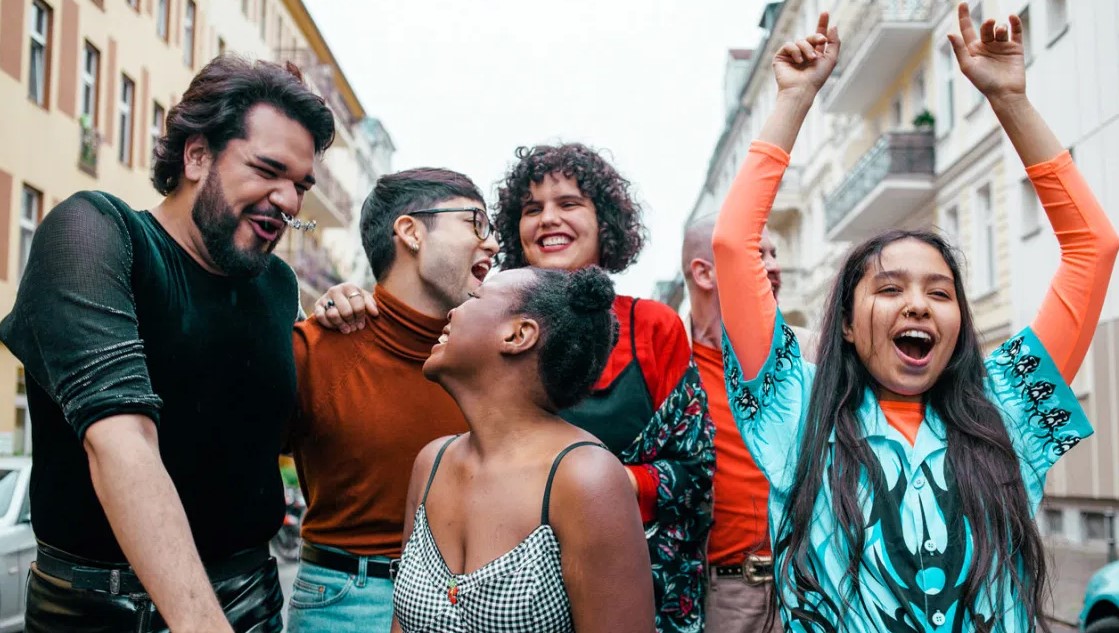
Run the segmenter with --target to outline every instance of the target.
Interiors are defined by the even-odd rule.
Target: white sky
[[[619,292],[648,297],[656,280],[671,278],[678,267],[681,226],[697,198],[711,154],[724,123],[723,81],[727,48],[756,45],[764,0],[565,0],[558,2],[503,0],[403,0],[372,2],[304,0],[369,115],[381,118],[397,146],[393,170],[424,166],[447,167],[470,175],[493,203],[495,182],[505,173],[517,146],[561,140],[583,142],[601,150],[634,185],[651,237],[637,263],[617,278]]]

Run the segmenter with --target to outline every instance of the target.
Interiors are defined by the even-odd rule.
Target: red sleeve
[[[1071,383],[1084,359],[1095,332],[1105,299],[1119,244],[1119,237],[1067,151],[1052,160],[1028,167],[1027,172],[1043,205],[1060,245],[1061,260],[1032,328],[1061,372],[1063,379]]]
[[[760,253],[761,237],[781,181],[789,162],[789,155],[776,145],[754,140],[743,164],[731,186],[716,223],[713,239],[717,284],[724,290],[718,294],[725,329],[747,380],[755,378],[765,363],[772,346],[777,307]]]
[[[691,352],[685,328],[677,313],[667,306],[655,301],[641,299],[636,307],[635,316],[638,338],[637,356],[654,404],[654,409],[658,409],[680,382],[688,368],[691,358]]]
[[[657,487],[659,479],[654,467],[648,464],[625,465],[633,475],[637,483],[637,498],[643,523],[648,523],[656,517],[656,508],[658,497]]]

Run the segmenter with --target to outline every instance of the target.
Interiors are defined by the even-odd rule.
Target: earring
[[[412,252],[414,252],[414,253],[419,251],[419,247],[418,243],[413,242],[409,244],[409,246]]]

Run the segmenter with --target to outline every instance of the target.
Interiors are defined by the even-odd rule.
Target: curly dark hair
[[[538,356],[538,372],[546,393],[556,411],[573,406],[586,397],[602,372],[618,337],[618,324],[612,309],[615,296],[613,284],[606,272],[595,265],[571,272],[532,267],[536,279],[520,289],[520,305],[514,310],[536,320],[541,329]]]
[[[580,143],[568,143],[555,146],[518,147],[515,153],[518,160],[510,169],[498,188],[498,199],[495,205],[495,233],[501,248],[501,266],[506,269],[518,268],[527,266],[520,240],[520,223],[523,205],[530,197],[530,184],[542,182],[547,175],[559,173],[576,180],[582,194],[594,202],[599,226],[599,266],[613,273],[622,272],[635,261],[645,242],[646,231],[641,221],[641,207],[632,197],[630,183],[596,151]]]
[[[230,140],[246,138],[245,116],[257,104],[271,105],[304,127],[312,136],[316,154],[321,154],[332,144],[335,132],[334,116],[324,101],[303,83],[301,70],[289,61],[284,66],[266,61],[251,61],[232,55],[222,55],[209,62],[192,80],[181,101],[172,108],[167,116],[166,131],[155,146],[151,179],[156,190],[166,196],[178,188],[184,169],[184,147],[191,137],[202,135],[215,156],[222,152]]]

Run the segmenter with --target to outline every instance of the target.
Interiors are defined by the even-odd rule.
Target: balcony
[[[346,188],[334,176],[326,164],[320,161],[315,166],[315,175],[316,183],[304,197],[300,218],[307,220],[315,220],[321,228],[348,228],[353,221],[354,200]]]
[[[825,216],[829,241],[851,241],[860,239],[884,228],[897,225],[905,218],[920,209],[932,196],[934,187],[935,141],[932,131],[891,132],[881,137],[871,150],[859,159],[846,178],[835,191],[825,198]]]
[[[307,315],[313,310],[314,302],[330,287],[342,282],[335,265],[331,260],[326,250],[306,238],[293,240],[293,236],[289,235],[284,238],[285,243],[275,252],[290,265],[297,275],[300,301]]]
[[[934,6],[942,3],[937,0],[864,0],[854,12],[854,16],[843,20],[845,24],[854,25],[853,32],[843,36],[843,52],[834,76],[824,90],[823,101],[825,111],[834,114],[861,114],[882,96],[883,90],[891,84],[922,44],[927,42],[933,28]]]

